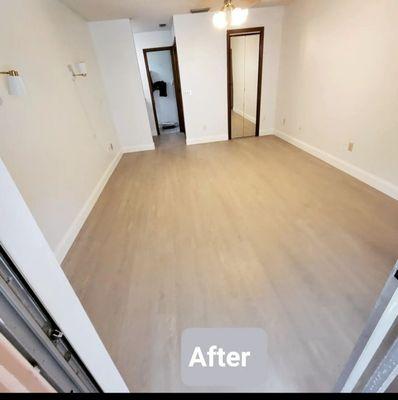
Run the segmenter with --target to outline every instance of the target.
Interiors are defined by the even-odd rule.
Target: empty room
[[[0,0],[0,393],[398,393],[398,71],[398,0]]]

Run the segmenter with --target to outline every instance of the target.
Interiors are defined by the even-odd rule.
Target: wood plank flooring
[[[65,271],[117,366],[131,389],[137,391],[198,391],[203,389],[184,387],[179,378],[179,342],[183,329],[193,327],[261,327],[268,335],[267,383],[252,391],[331,391],[398,256],[398,203],[373,189],[275,137],[264,137],[185,147],[181,136],[165,138],[159,138],[157,151],[125,155],[114,173],[63,264]]]

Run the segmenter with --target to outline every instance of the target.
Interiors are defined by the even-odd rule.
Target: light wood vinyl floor
[[[179,342],[183,329],[193,327],[261,327],[268,335],[267,381],[264,386],[250,389],[258,391],[331,391],[398,256],[398,203],[373,189],[275,137],[255,138],[187,147],[177,135],[172,142],[169,136],[165,146],[160,142],[156,151],[125,155],[114,173],[63,264],[64,269],[111,355],[130,388],[136,391],[191,391],[197,389],[184,387],[179,378]]]

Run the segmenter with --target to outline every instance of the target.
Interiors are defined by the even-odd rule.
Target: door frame
[[[253,28],[247,28],[227,30],[227,70],[228,92],[228,136],[230,141],[232,138],[232,127],[231,120],[232,116],[233,94],[233,76],[231,50],[231,37],[243,36],[260,35],[259,51],[258,72],[257,103],[256,112],[256,137],[260,136],[260,126],[261,104],[262,89],[263,67],[264,43],[264,27],[255,27]]]
[[[176,100],[178,112],[180,131],[185,134],[185,123],[183,103],[181,89],[181,85],[179,69],[178,55],[176,43],[174,39],[174,43],[172,46],[168,46],[152,48],[143,49],[143,52],[147,76],[152,105],[156,127],[158,136],[160,135],[160,131],[158,117],[157,113],[155,100],[153,92],[153,83],[150,71],[148,59],[148,53],[153,52],[170,51],[173,72],[175,92],[176,94]]]

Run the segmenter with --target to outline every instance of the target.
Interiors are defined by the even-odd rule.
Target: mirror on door
[[[260,27],[257,30],[253,29],[241,32],[228,31],[228,41],[229,45],[228,64],[229,96],[229,115],[230,137],[232,139],[257,136],[259,131],[259,117],[261,93],[261,88],[262,44],[262,31]]]

